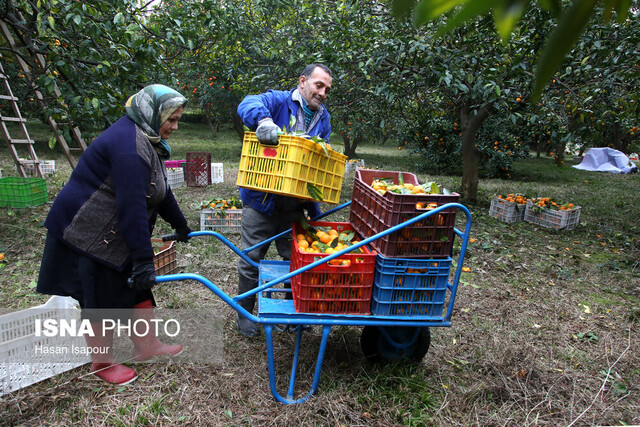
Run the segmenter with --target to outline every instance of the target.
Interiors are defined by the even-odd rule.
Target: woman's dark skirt
[[[48,233],[46,239],[37,286],[37,291],[43,294],[69,296],[77,300],[83,309],[129,309],[139,303],[150,299],[154,302],[151,290],[137,291],[128,286],[127,280],[130,275],[130,267],[121,272],[112,269],[76,252]]]

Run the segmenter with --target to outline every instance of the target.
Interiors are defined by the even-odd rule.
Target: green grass
[[[164,365],[137,366],[139,381],[121,391],[95,383],[69,381],[74,374],[27,388],[0,410],[0,424],[35,423],[57,425],[94,422],[113,424],[234,424],[399,425],[567,425],[593,402],[584,425],[637,424],[638,395],[624,397],[607,393],[594,400],[602,383],[602,372],[626,349],[628,336],[639,326],[640,241],[637,208],[640,202],[640,175],[619,175],[580,171],[567,165],[558,169],[551,158],[529,158],[515,163],[513,180],[480,179],[478,204],[468,206],[474,219],[465,264],[471,271],[462,273],[450,328],[433,328],[430,352],[420,364],[370,366],[359,352],[357,328],[341,327],[332,329],[318,393],[306,403],[289,408],[273,402],[268,390],[263,338],[244,340],[233,331],[234,313],[207,290],[192,283],[159,286],[154,292],[161,306],[169,308],[198,308],[216,303],[225,319],[225,365],[220,369]],[[9,311],[42,303],[48,298],[34,292],[45,233],[42,224],[50,205],[26,209],[0,208],[0,251],[7,258],[0,268],[0,306]],[[210,151],[213,162],[224,162],[226,183],[201,188],[183,187],[174,192],[193,229],[199,228],[199,201],[238,195],[234,179],[240,158],[241,142],[233,130],[227,128],[212,136],[206,126],[183,122],[170,140],[174,159],[185,158],[187,151]],[[548,229],[527,223],[505,224],[487,215],[492,196],[517,192],[571,202],[582,207],[579,226],[573,231]],[[213,239],[194,239],[187,245],[177,245],[180,270],[209,277],[227,293],[234,294],[237,282],[234,254]],[[367,166],[387,170],[412,171],[419,158],[391,144],[358,147],[358,156]],[[56,160],[57,173],[46,179],[51,201],[72,173],[59,148],[50,151],[46,127],[30,126],[37,141],[36,149],[40,158]],[[631,385],[639,383],[637,335],[634,331],[632,349],[615,365],[616,381]],[[302,350],[300,379],[312,374],[320,334],[314,333]],[[288,355],[294,338],[280,333],[275,343],[278,372],[289,371],[281,352]],[[417,174],[420,181],[432,180],[456,192],[460,187],[460,176]],[[6,146],[0,146],[0,166],[5,177],[13,174],[13,165]],[[345,175],[341,201],[350,200],[354,174]],[[172,230],[159,220],[155,236]],[[348,209],[329,219],[348,221]],[[228,237],[238,244],[237,233]],[[340,148],[337,138],[331,144]]]

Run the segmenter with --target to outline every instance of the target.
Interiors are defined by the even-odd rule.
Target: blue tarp
[[[611,148],[606,147],[604,148],[590,148],[585,155],[581,163],[572,167],[583,170],[617,173],[632,173],[638,171],[638,167],[622,152]]]

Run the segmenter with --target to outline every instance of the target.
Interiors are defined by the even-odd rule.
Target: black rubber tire
[[[427,353],[430,345],[430,332],[429,328],[418,328],[419,332],[415,342],[409,347],[405,349],[398,348],[388,341],[382,333],[379,327],[373,326],[364,326],[360,339],[361,348],[364,355],[371,363],[375,363],[392,360],[407,360],[415,362],[421,361]],[[387,333],[391,335],[394,340],[400,343],[411,340],[415,331],[416,327],[394,327],[392,328],[387,328]]]

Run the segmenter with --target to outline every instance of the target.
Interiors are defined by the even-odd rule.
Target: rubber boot
[[[146,325],[139,324],[131,334],[131,339],[134,343],[133,356],[134,361],[139,362],[152,360],[157,356],[175,356],[179,354],[183,351],[183,347],[179,344],[169,345],[163,343],[155,336],[155,326],[151,321],[154,312],[151,300],[147,300],[134,306],[134,319],[132,323],[135,327],[137,320],[144,320]],[[136,332],[144,333],[144,335],[140,335]]]
[[[85,334],[85,338],[88,347],[92,349],[91,357],[92,359],[91,372],[108,383],[119,385],[124,385],[132,382],[138,377],[134,370],[123,365],[114,363],[113,352],[113,330],[102,332],[102,323],[92,323],[92,328],[96,336],[92,337]]]
[[[257,324],[239,313],[238,312],[236,320],[236,326],[239,333],[248,336],[257,336],[259,333],[259,328]],[[239,305],[252,314],[255,306],[255,294],[240,301],[239,300]],[[240,277],[238,290],[240,295],[254,288],[254,284],[248,282]]]

